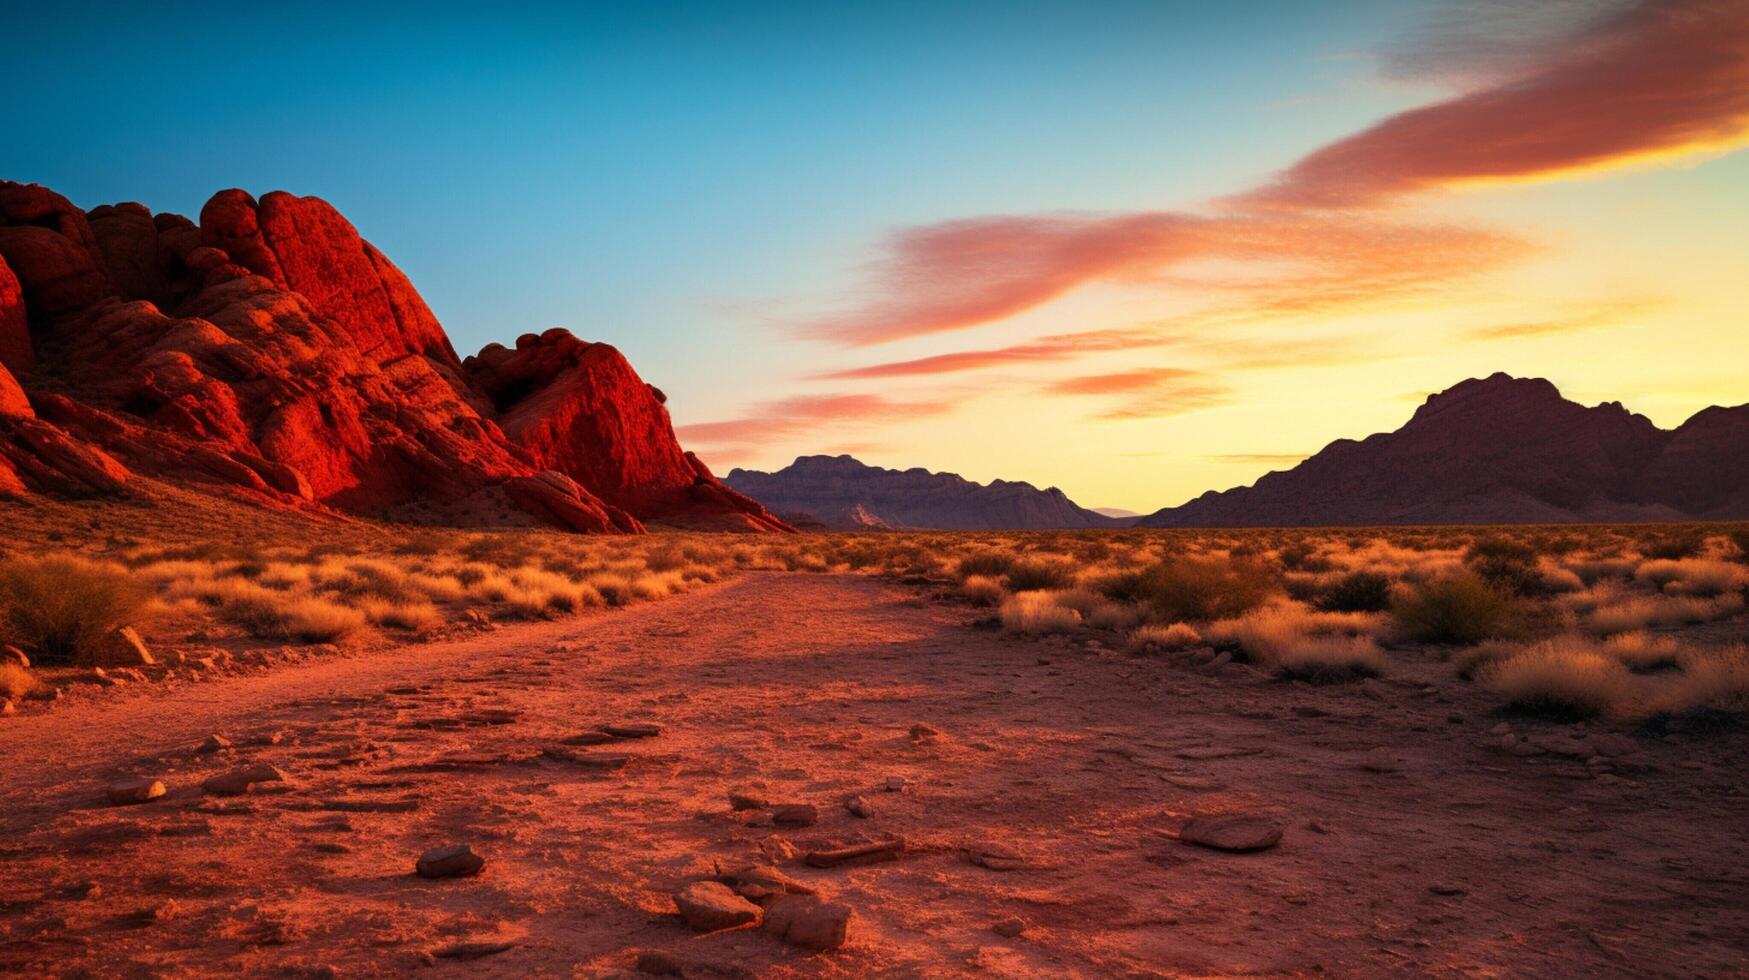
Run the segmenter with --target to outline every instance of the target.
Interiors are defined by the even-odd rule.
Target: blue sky
[[[1673,366],[1639,376],[1597,368],[1560,377],[1561,347],[1476,352],[1451,342],[1449,325],[1415,326],[1427,342],[1396,350],[1424,309],[1386,325],[1358,313],[1269,327],[1278,338],[1362,337],[1385,356],[1371,374],[1326,373],[1257,383],[1252,409],[1305,392],[1339,392],[1266,432],[1237,404],[1117,420],[1035,397],[1039,378],[1003,373],[860,386],[805,380],[825,370],[1062,333],[1164,322],[1188,309],[1177,279],[1151,290],[1098,282],[1014,316],[869,350],[798,337],[805,324],[860,303],[892,233],[971,217],[1188,208],[1257,186],[1304,155],[1401,110],[1451,96],[1450,81],[1378,70],[1419,28],[1467,9],[1439,3],[891,3],[282,5],[9,5],[4,82],[0,176],[50,185],[83,206],[129,199],[192,216],[217,189],[283,190],[329,199],[411,276],[463,352],[555,325],[622,347],[646,378],[666,389],[684,437],[692,426],[803,411],[798,400],[850,393],[954,408],[854,418],[790,422],[786,436],[699,445],[712,465],[780,465],[799,452],[852,449],[876,462],[1057,483],[1088,504],[1150,508],[1253,477],[1268,467],[1241,457],[1288,456],[1402,421],[1408,395],[1461,380],[1472,364],[1547,375],[1600,397],[1663,397],[1672,416],[1721,394],[1666,391]],[[1743,206],[1715,202],[1746,182],[1740,157],[1711,151],[1669,173],[1435,201],[1438,217],[1508,229],[1523,214],[1543,246],[1602,232],[1683,239],[1685,227],[1625,217],[1599,228],[1599,207],[1650,181],[1665,197],[1735,228]],[[1441,294],[1441,307],[1494,316],[1504,293],[1553,307],[1595,300],[1579,248],[1529,288],[1496,281],[1489,293]],[[1163,354],[1128,352],[1119,366],[1177,371]],[[1681,324],[1736,314],[1730,304],[1683,312]],[[1694,271],[1743,257],[1723,240]],[[1591,271],[1636,258],[1590,255]]]

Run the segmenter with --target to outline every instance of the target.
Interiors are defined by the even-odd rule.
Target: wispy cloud
[[[800,396],[756,404],[744,416],[722,421],[689,424],[676,427],[676,436],[685,443],[711,447],[720,454],[726,449],[741,450],[768,445],[826,429],[835,433],[860,425],[900,421],[944,414],[956,407],[952,399],[900,401],[873,394],[837,394],[832,395]]]
[[[989,349],[962,351],[921,358],[881,363],[817,375],[814,380],[849,380],[944,374],[1021,363],[1054,362],[1096,353],[1164,346],[1184,341],[1181,336],[1160,333],[1144,329],[1127,330],[1112,329],[1045,336],[1028,343]]]
[[[1278,466],[1291,466],[1303,461],[1311,454],[1305,453],[1228,453],[1206,455],[1202,458],[1211,462],[1233,464]]]
[[[1474,340],[1508,340],[1530,337],[1563,335],[1586,331],[1619,323],[1658,304],[1648,300],[1625,300],[1619,302],[1604,304],[1554,317],[1475,327],[1465,332],[1465,336]]]
[[[1094,416],[1106,420],[1125,420],[1162,417],[1193,412],[1230,401],[1231,389],[1200,371],[1168,367],[1157,367],[1121,372],[1073,377],[1050,383],[1043,390],[1047,394],[1073,396],[1123,396],[1110,407]]]
[[[1178,286],[1234,294],[1252,310],[1311,313],[1426,292],[1509,263],[1528,250],[1520,237],[1498,231],[1382,218],[1377,211],[1421,195],[1480,182],[1537,180],[1662,157],[1705,153],[1739,145],[1749,136],[1749,5],[1737,0],[1643,0],[1630,6],[1601,1],[1566,4],[1506,55],[1485,60],[1486,45],[1466,42],[1434,67],[1475,86],[1457,96],[1396,115],[1310,153],[1263,186],[1226,199],[1210,212],[1154,211],[1112,215],[1017,215],[970,218],[901,230],[883,246],[860,306],[807,324],[806,334],[853,346],[962,329],[1023,313],[1091,283],[1156,281],[1166,273],[1214,263],[1285,264],[1287,272],[1236,282],[1184,277]]]

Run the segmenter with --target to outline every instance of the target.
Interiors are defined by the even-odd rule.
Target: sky
[[[1620,401],[1669,428],[1706,405],[1749,403],[1749,397],[1749,5],[1736,0],[1543,0],[1539,2],[1015,2],[480,4],[29,4],[0,0],[11,44],[0,64],[0,178],[45,183],[85,207],[128,199],[192,216],[217,189],[284,190],[329,199],[412,278],[463,353],[557,325],[619,347],[667,396],[680,439],[716,469],[781,467],[800,454],[849,452],[868,462],[1059,486],[1080,504],[1152,511],[1289,466],[1334,440],[1398,428],[1429,393],[1493,371],[1548,378],[1579,402]]]

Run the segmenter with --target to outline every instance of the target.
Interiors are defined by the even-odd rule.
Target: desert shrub
[[[956,576],[962,579],[974,576],[999,577],[1007,572],[1015,558],[1010,554],[994,551],[987,551],[960,558],[956,565]]]
[[[1002,583],[998,578],[981,575],[973,575],[967,577],[961,584],[960,593],[975,605],[989,606],[999,604],[1007,593]]]
[[[31,670],[16,663],[0,663],[0,699],[18,699],[30,696],[42,687],[41,682]]]
[[[1367,571],[1357,571],[1346,574],[1316,598],[1316,604],[1318,608],[1330,611],[1355,612],[1375,612],[1388,608],[1391,596],[1391,580],[1383,574]]]
[[[1506,635],[1517,625],[1521,612],[1518,601],[1472,573],[1458,573],[1399,591],[1392,601],[1391,614],[1405,636],[1422,642],[1472,644]]]
[[[1076,575],[1076,566],[1071,562],[1060,559],[1045,559],[1029,558],[1016,561],[1009,565],[1006,574],[1009,587],[1016,592],[1022,592],[1063,588],[1073,583]]]
[[[1497,590],[1511,595],[1532,596],[1544,594],[1547,590],[1544,577],[1538,566],[1538,556],[1535,550],[1523,543],[1503,536],[1495,536],[1476,540],[1465,553],[1465,560],[1475,574]]]
[[[1121,601],[1135,602],[1161,621],[1208,620],[1236,616],[1260,606],[1277,588],[1275,576],[1265,567],[1254,562],[1202,558],[1180,557],[1160,562],[1140,571],[1112,577],[1100,584],[1108,597]]]
[[[1648,558],[1673,560],[1693,557],[1699,554],[1705,546],[1705,535],[1700,529],[1680,528],[1648,539],[1641,549]]]
[[[1485,686],[1506,699],[1508,709],[1563,720],[1578,720],[1622,712],[1630,699],[1632,677],[1622,663],[1579,642],[1564,640],[1544,642],[1491,665],[1479,674]]]
[[[1318,684],[1337,683],[1382,675],[1388,666],[1385,655],[1373,639],[1363,636],[1315,636],[1302,638],[1276,653],[1273,663],[1276,675],[1286,679],[1296,679]]]
[[[1729,593],[1709,599],[1686,596],[1640,596],[1597,607],[1586,620],[1587,628],[1601,635],[1641,630],[1656,626],[1694,625],[1728,617],[1744,609],[1744,599],[1740,593]]]
[[[1749,529],[1739,528],[1727,532],[1726,537],[1730,544],[1734,546],[1736,550],[1735,560],[1742,563],[1749,563]]]
[[[1056,604],[1048,592],[1032,591],[1018,593],[1005,600],[1000,609],[1000,618],[1005,629],[1014,632],[1036,635],[1068,632],[1078,628],[1082,617],[1074,610]]]
[[[1603,651],[1618,660],[1635,673],[1648,673],[1677,667],[1680,662],[1680,646],[1674,638],[1657,636],[1641,631],[1618,634],[1609,638],[1603,645]]]
[[[124,569],[75,557],[58,556],[35,559],[12,558],[0,563],[0,634],[27,651],[38,665],[73,664],[90,656],[107,633],[121,626],[137,623],[145,616],[152,598],[148,588]]]
[[[396,602],[380,599],[366,598],[358,601],[354,607],[372,624],[419,633],[428,632],[442,624],[444,618],[435,607],[426,602]]]
[[[1706,597],[1717,596],[1740,586],[1744,577],[1742,569],[1731,563],[1713,559],[1657,559],[1646,562],[1633,573],[1635,581],[1652,586],[1667,593]]]
[[[1131,633],[1125,647],[1132,652],[1176,651],[1203,646],[1203,638],[1194,627],[1182,622],[1168,625],[1153,624],[1140,626]]]
[[[1653,701],[1651,708],[1656,714],[1690,714],[1701,712],[1725,716],[1730,720],[1739,722],[1749,717],[1749,651],[1740,645],[1724,650],[1690,655],[1683,658],[1681,676]]]
[[[1494,664],[1522,652],[1523,648],[1520,644],[1503,641],[1485,641],[1476,645],[1460,650],[1453,656],[1452,661],[1460,678],[1467,680],[1471,680]]]

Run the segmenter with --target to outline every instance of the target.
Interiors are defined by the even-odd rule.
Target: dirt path
[[[510,976],[595,975],[630,969],[637,950],[665,950],[695,967],[689,975],[1230,975],[1719,975],[1743,972],[1749,935],[1749,796],[1743,735],[1648,742],[1606,768],[1560,753],[1524,758],[1484,747],[1495,719],[1462,688],[1420,686],[1449,668],[1409,662],[1392,683],[1315,688],[1280,684],[1233,665],[1209,672],[972,629],[968,610],[923,605],[906,589],[850,576],[749,575],[724,587],[611,615],[484,634],[474,638],[0,720],[0,973],[383,975],[417,970]],[[672,914],[671,892],[698,873],[761,859],[779,839],[805,849],[893,834],[909,845],[899,861],[821,870],[790,860],[784,870],[856,909],[850,945],[815,954],[751,930],[695,936]],[[1236,807],[1280,815],[1287,829],[1279,848],[1247,856],[1199,849],[1173,839],[1185,813]],[[602,722],[657,721],[660,737],[571,752],[630,754],[624,770],[599,772],[539,752]],[[417,854],[447,842],[469,842],[489,862],[480,877],[430,882],[410,875]],[[205,776],[259,761],[286,771],[286,789],[225,799],[201,794]],[[819,807],[818,825],[775,829],[764,811],[730,811],[730,788]],[[161,777],[170,795],[139,807],[104,806],[103,787],[126,773]],[[431,956],[463,942],[514,941],[515,946],[469,962]],[[967,852],[1007,848],[1017,869],[980,867]],[[203,755],[194,746],[216,732],[238,747]],[[842,802],[861,793],[873,816],[852,817]],[[1013,918],[1026,926],[1016,937],[991,928]]]

